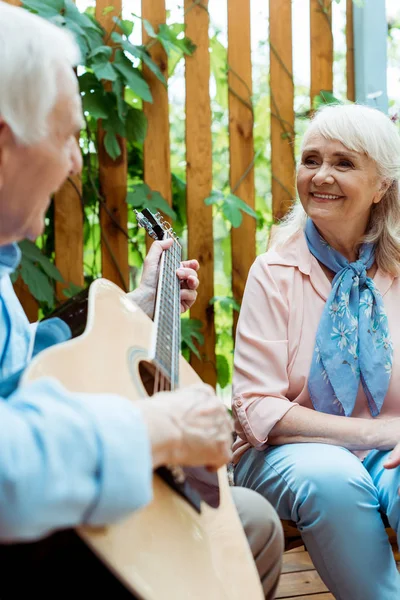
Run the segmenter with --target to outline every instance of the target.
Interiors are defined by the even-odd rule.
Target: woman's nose
[[[329,184],[333,184],[334,182],[334,178],[332,174],[331,170],[329,166],[321,165],[321,166],[315,174],[312,180],[315,185],[320,186],[326,183]]]

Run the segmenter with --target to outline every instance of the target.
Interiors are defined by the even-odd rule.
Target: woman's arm
[[[368,450],[372,449],[387,450],[393,449],[400,438],[400,418],[390,419],[373,419],[351,418],[321,413],[303,406],[296,405],[282,417],[280,421],[273,427],[268,436],[268,444],[273,445],[280,445],[290,443],[305,443],[315,442],[342,446],[350,450]]]

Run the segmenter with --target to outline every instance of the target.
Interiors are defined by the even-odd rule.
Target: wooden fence
[[[193,364],[203,380],[216,385],[214,311],[209,302],[213,295],[214,265],[212,207],[204,205],[204,200],[211,192],[212,176],[211,115],[209,90],[210,68],[208,28],[209,24],[208,4],[219,0],[183,0],[187,36],[198,46],[194,55],[186,58],[186,155],[188,246],[188,256],[198,258],[201,264],[201,286],[197,301],[190,315],[204,323],[205,344],[202,350],[205,361],[193,357]],[[292,0],[269,0],[269,24],[272,186],[273,216],[278,219],[286,213],[294,195],[294,92],[292,60]],[[250,47],[250,0],[228,0],[228,57],[230,184],[240,198],[253,208],[255,203],[253,129],[253,115],[250,102],[241,101],[252,96],[252,71]],[[127,181],[127,161],[124,140],[119,139],[122,153],[115,162],[102,150],[100,156],[100,188],[113,219],[102,209],[101,226],[107,234],[102,241],[102,275],[124,287],[129,280],[128,241],[116,225],[115,220],[126,229],[127,223],[126,187]],[[153,104],[145,103],[145,112],[148,119],[148,131],[144,146],[144,180],[154,190],[159,191],[171,204],[171,187],[168,92],[152,73],[143,69],[154,99]],[[73,186],[68,181],[55,197],[55,263],[66,281],[83,285],[83,253],[82,208]],[[311,99],[322,90],[333,90],[333,42],[331,26],[331,0],[303,0],[310,12],[311,78],[310,94]],[[232,261],[232,287],[234,298],[240,303],[248,271],[256,254],[256,224],[253,218],[245,214],[242,225],[231,232]],[[352,25],[352,0],[347,0],[347,87],[349,99],[354,100],[354,82]],[[155,28],[166,21],[165,0],[142,0],[142,14]],[[96,16],[108,33],[113,26],[112,15],[103,9],[113,5],[115,14],[121,11],[122,0],[96,0]],[[22,283],[17,282],[18,293],[31,321],[37,318],[37,306]],[[166,54],[158,43],[151,48],[151,54],[166,77],[168,71]],[[112,257],[117,258],[118,270]],[[18,5],[16,0],[7,0]],[[79,177],[74,183],[79,186]]]

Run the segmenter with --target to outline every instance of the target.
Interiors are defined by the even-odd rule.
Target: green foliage
[[[170,207],[166,201],[159,192],[152,191],[147,184],[143,183],[135,186],[134,190],[129,192],[126,200],[129,205],[136,209],[142,210],[143,208],[147,208],[153,212],[161,211],[175,220],[176,214]]]
[[[200,347],[204,342],[204,336],[201,332],[203,325],[201,321],[199,320],[187,318],[181,318],[181,337],[182,351],[188,359],[188,351],[193,352],[199,359],[201,358],[200,353],[198,349],[195,344],[196,341]]]
[[[243,212],[244,212],[257,219],[257,213],[235,194],[229,193],[225,195],[221,192],[217,191],[213,191],[209,197],[204,200],[206,205],[212,205],[216,206],[217,210],[221,211],[226,220],[230,222],[233,227],[238,227],[241,225],[243,218]]]
[[[49,307],[53,306],[55,301],[53,285],[55,281],[63,282],[63,278],[56,267],[42,252],[35,244],[28,240],[22,240],[19,244],[22,254],[21,263],[12,278],[14,282],[19,274],[30,290],[32,294],[39,302],[43,303]]]
[[[102,198],[99,184],[98,137],[99,121],[105,133],[103,140],[105,150],[114,161],[121,155],[120,137],[126,139],[128,158],[128,205],[133,208],[149,208],[156,211],[160,210],[173,219],[178,216],[159,193],[151,190],[143,183],[143,155],[142,148],[147,130],[147,120],[142,109],[142,102],[153,102],[150,89],[142,74],[141,64],[145,64],[165,86],[167,82],[159,67],[151,58],[148,48],[157,43],[162,43],[174,67],[183,56],[192,54],[195,48],[191,41],[184,35],[183,24],[161,25],[156,32],[148,23],[144,23],[151,40],[146,46],[132,44],[129,38],[138,19],[134,14],[131,19],[124,19],[114,16],[115,28],[108,37],[113,41],[114,52],[105,42],[105,32],[94,16],[94,8],[81,13],[72,0],[24,0],[23,6],[60,27],[68,29],[75,37],[81,52],[81,60],[78,70],[78,79],[86,125],[80,140],[83,155],[82,190],[82,201],[84,209],[84,258],[85,280],[87,284],[101,274],[99,213]],[[54,284],[61,276],[50,260],[32,242],[21,242],[22,258],[19,272],[43,310],[48,311],[55,307]],[[127,234],[131,242],[128,258],[132,261],[132,278],[135,282],[142,263],[145,249],[144,236],[138,229],[132,210],[130,210]],[[49,211],[43,250],[51,256],[54,251],[54,224],[52,211]],[[185,184],[176,180],[175,187],[180,207],[185,193]],[[70,283],[64,291],[64,296],[69,297],[81,290]],[[114,12],[114,7],[107,7],[102,14],[108,14]]]
[[[313,108],[316,110],[322,106],[327,105],[332,105],[343,104],[343,102],[337,98],[330,91],[322,90],[321,89],[320,93],[313,98]]]

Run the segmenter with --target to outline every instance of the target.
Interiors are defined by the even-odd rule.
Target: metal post
[[[385,0],[356,0],[353,4],[354,49],[355,75],[356,102],[375,107],[386,113],[388,109],[387,84],[387,25],[385,5]]]

